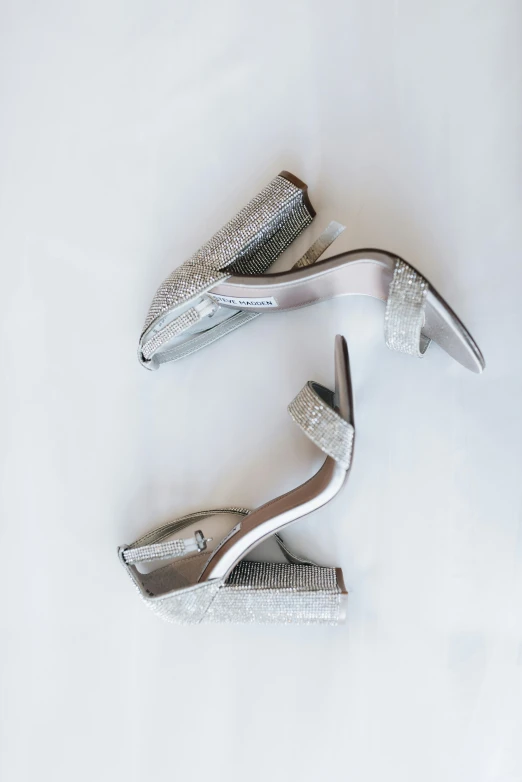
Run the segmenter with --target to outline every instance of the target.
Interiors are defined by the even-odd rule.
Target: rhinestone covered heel
[[[154,613],[166,620],[179,623],[246,622],[300,624],[305,623],[337,624],[343,620],[346,593],[340,568],[321,566],[292,554],[279,535],[281,528],[319,508],[335,496],[344,484],[351,466],[355,434],[350,372],[346,341],[338,335],[335,350],[336,383],[334,392],[316,383],[308,383],[289,406],[290,415],[302,430],[327,457],[321,469],[306,483],[252,511],[237,507],[222,508],[190,514],[156,529],[129,545],[119,547],[119,557],[143,600]],[[245,559],[259,543],[271,537],[275,538],[287,562],[262,562]],[[189,537],[180,538],[180,532],[191,533]]]
[[[200,335],[195,345],[188,345],[189,354],[200,347],[201,331],[213,330],[211,342],[247,322],[256,315],[227,311],[219,313],[217,304],[206,295],[217,283],[225,279],[232,273],[262,274],[311,222],[316,214],[308,197],[306,185],[289,172],[282,171],[232,219],[188,260],[176,269],[159,287],[150,306],[141,335],[138,355],[142,364],[152,370],[166,361],[173,360],[187,354],[187,344],[184,348],[176,344],[176,339],[183,344],[187,336]]]
[[[321,260],[322,255],[343,229],[333,222],[289,272],[267,272],[270,265],[310,223],[315,213],[308,198],[306,185],[288,172],[282,172],[229,223],[189,260],[177,269],[160,287],[151,305],[140,340],[139,355],[144,367],[155,368],[165,362],[178,360],[206,346],[260,315],[299,308],[340,296],[363,294],[383,300],[386,304],[384,333],[387,347],[421,358],[432,340],[465,367],[479,374],[486,364],[480,349],[462,322],[429,282],[411,265],[393,253],[374,249],[355,250]]]

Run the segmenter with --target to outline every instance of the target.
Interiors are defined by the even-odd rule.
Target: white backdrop
[[[522,611],[520,274],[522,8],[518,0],[349,0],[249,1],[2,0],[1,17],[0,241],[3,366],[1,532],[3,591],[1,622],[1,771],[4,782],[169,779],[237,781],[347,779],[363,782],[519,782],[522,774]],[[332,218],[348,225],[334,251],[364,246],[384,247],[412,261],[448,299],[477,338],[489,365],[481,377],[467,372],[434,345],[423,362],[391,353],[383,346],[383,305],[368,299],[344,299],[288,314],[266,315],[203,352],[150,374],[136,360],[137,339],[156,285],[284,167],[306,181],[319,218],[288,254],[288,266]],[[286,405],[308,378],[331,384],[334,334],[348,337],[354,378],[358,441],[350,482],[330,505],[291,528],[286,537],[299,551],[343,568],[350,595],[347,622],[341,627],[179,627],[161,623],[141,605],[117,559],[116,547],[175,515],[231,502],[254,507],[311,474],[321,459],[286,415]]]

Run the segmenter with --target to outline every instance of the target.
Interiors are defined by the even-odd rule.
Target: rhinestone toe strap
[[[322,398],[317,389],[333,397],[330,391],[317,384],[309,382],[304,387],[290,404],[288,410],[292,418],[308,437],[325,453],[346,469],[350,467],[353,449],[354,427],[346,421]]]
[[[390,284],[385,314],[385,338],[386,344],[390,349],[418,357],[423,356],[430,342],[421,332],[425,318],[425,302],[428,289],[428,283],[423,277],[404,261],[397,259],[392,280]]]

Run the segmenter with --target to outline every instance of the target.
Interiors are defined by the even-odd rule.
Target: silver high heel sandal
[[[265,273],[271,264],[312,220],[315,214],[308,197],[306,185],[288,172],[282,172],[232,220],[190,259],[175,270],[159,288],[152,302],[140,339],[139,359],[146,368],[155,369],[162,363],[180,359],[204,347],[263,313],[294,309],[339,296],[357,294],[368,295],[385,301],[385,341],[391,349],[422,357],[432,340],[465,367],[479,374],[486,364],[480,350],[467,329],[445,301],[422,275],[404,260],[389,252],[373,249],[356,250],[318,261],[343,228],[333,222],[291,270],[277,273]]]
[[[335,393],[316,383],[308,383],[288,407],[290,415],[303,431],[328,457],[315,476],[295,489],[252,511],[236,507],[217,509],[190,514],[154,530],[130,545],[118,549],[120,559],[146,604],[163,619],[180,623],[234,622],[338,624],[344,617],[345,590],[341,569],[319,566],[292,554],[278,535],[280,529],[324,505],[340,491],[350,470],[355,435],[351,383],[347,345],[343,337],[337,336],[335,346]],[[271,563],[251,561],[244,558],[261,542],[274,534],[288,563]],[[241,518],[217,536],[214,529],[218,519],[231,514]],[[139,571],[137,565],[166,559],[173,561],[149,573]],[[193,526],[193,536],[182,539],[171,537]]]

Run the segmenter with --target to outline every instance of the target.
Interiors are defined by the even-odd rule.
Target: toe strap
[[[392,280],[390,284],[385,314],[385,338],[386,344],[390,349],[419,357],[423,356],[431,341],[422,334],[425,319],[426,296],[428,291],[428,282],[416,270],[400,259],[397,259]]]
[[[316,446],[346,469],[350,467],[352,457],[354,438],[354,427],[343,418],[333,407],[333,393],[328,389],[316,383],[308,382],[290,404],[288,410],[293,420]]]

